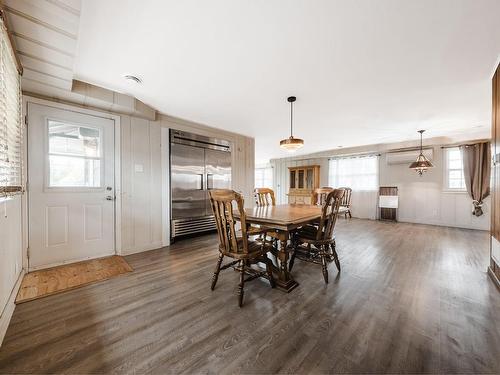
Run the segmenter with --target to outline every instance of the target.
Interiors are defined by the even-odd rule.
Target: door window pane
[[[49,187],[101,187],[101,153],[101,131],[97,128],[67,124],[61,122],[49,120],[48,123],[49,183]]]

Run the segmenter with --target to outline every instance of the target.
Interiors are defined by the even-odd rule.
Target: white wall
[[[22,197],[18,195],[9,199],[0,201],[0,345],[7,330],[8,323],[14,309],[14,301],[19,285],[20,278],[23,268],[23,246],[22,223]]]
[[[477,229],[489,230],[490,222],[490,197],[486,198],[483,208],[484,214],[479,217],[472,215],[472,201],[466,192],[444,192],[444,182],[443,161],[444,149],[435,145],[433,161],[434,167],[420,177],[406,165],[386,165],[386,153],[380,156],[380,170],[379,180],[381,186],[397,186],[400,199],[398,214],[398,221]]]
[[[440,143],[441,139],[428,140],[426,144],[433,144],[434,151],[433,168],[420,177],[405,164],[399,165],[386,165],[386,154],[388,150],[415,146],[410,143],[366,146],[350,149],[326,151],[319,154],[294,158],[274,159],[270,161],[274,169],[274,188],[276,192],[278,203],[286,203],[287,199],[286,195],[289,184],[288,166],[295,166],[316,164],[320,165],[320,186],[328,186],[328,161],[329,157],[360,152],[371,152],[380,154],[379,163],[379,180],[380,186],[397,186],[399,194],[398,220],[404,222],[420,223],[485,230],[489,230],[490,224],[490,197],[486,198],[483,208],[484,214],[480,217],[472,216],[472,201],[466,192],[445,192],[443,180],[443,150]],[[373,199],[367,199],[363,196],[356,196],[356,192],[353,192],[353,216],[364,218],[375,218],[377,213],[373,206]]]

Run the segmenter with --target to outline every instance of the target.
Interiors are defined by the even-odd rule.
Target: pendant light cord
[[[293,135],[293,102],[290,102],[291,106],[291,132],[290,136],[292,139]]]

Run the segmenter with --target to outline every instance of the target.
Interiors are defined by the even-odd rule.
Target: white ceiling
[[[82,3],[77,53],[74,68],[75,78],[133,95],[164,113],[255,137],[257,162],[288,155],[278,148],[279,139],[289,136],[289,107],[285,97],[295,94],[295,135],[305,140],[304,153],[349,146],[416,139],[418,128],[428,129],[427,137],[463,133],[482,126],[487,133],[491,120],[491,76],[500,54],[500,1],[496,0],[342,0],[260,0],[162,1],[87,0]],[[126,73],[141,76],[143,85],[131,85],[121,77]]]

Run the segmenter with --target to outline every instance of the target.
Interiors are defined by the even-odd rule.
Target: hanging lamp
[[[296,97],[292,96],[291,96],[287,98],[287,100],[290,104],[291,115],[290,116],[291,123],[290,124],[290,137],[282,140],[280,142],[280,147],[284,149],[289,152],[293,152],[302,147],[303,147],[304,143],[303,139],[293,137],[293,104],[296,100]]]
[[[426,130],[419,130],[418,133],[420,133],[420,153],[415,162],[412,163],[409,167],[410,169],[414,169],[421,176],[430,168],[434,167],[432,163],[427,159],[423,153],[422,139],[424,131]]]

